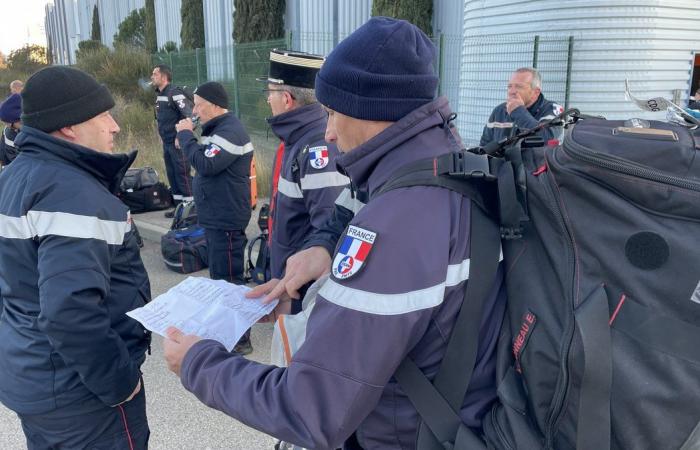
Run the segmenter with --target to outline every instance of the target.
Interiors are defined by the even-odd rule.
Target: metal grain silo
[[[204,0],[205,45],[206,51],[207,73],[208,79],[215,80],[228,80],[233,79],[234,73],[233,46],[233,20],[234,4],[233,0]]]
[[[168,41],[174,42],[179,49],[181,42],[180,33],[182,24],[181,15],[181,0],[154,0],[154,4],[156,23],[156,39],[158,49],[162,48]]]
[[[106,46],[113,47],[114,36],[118,30],[119,24],[134,10],[145,7],[145,0],[97,0],[98,9],[100,18],[102,41]]]
[[[629,79],[634,93],[643,98],[660,96],[685,102],[689,90],[695,50],[700,50],[700,35],[697,30],[700,13],[700,0],[620,0],[613,2],[602,0],[501,0],[497,1],[465,0],[462,62],[459,108],[463,115],[458,123],[463,134],[473,139],[486,121],[490,110],[504,99],[507,80],[512,70],[532,60],[531,50],[520,54],[502,53],[503,46],[471,45],[480,40],[490,40],[495,43],[512,40],[511,49],[523,42],[530,42],[536,35],[555,43],[572,35],[571,70],[569,103],[587,113],[600,114],[610,118],[636,117],[663,118],[663,113],[645,113],[624,98],[624,79]],[[561,102],[561,80],[557,78],[566,62],[559,57],[553,58],[543,70],[543,93]],[[486,51],[489,55],[476,59],[473,54]],[[553,84],[547,79],[550,74],[554,76]],[[487,80],[482,74],[490,74]]]

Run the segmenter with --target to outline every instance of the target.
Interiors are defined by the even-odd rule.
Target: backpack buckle
[[[450,153],[438,159],[438,173],[443,173],[441,165],[446,164],[444,171],[451,176],[482,179],[489,181],[494,181],[498,178],[491,173],[488,156],[484,155],[477,155],[473,153],[461,151],[463,152]]]

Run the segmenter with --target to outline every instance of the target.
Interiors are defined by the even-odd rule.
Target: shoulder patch
[[[309,161],[312,168],[317,169],[323,169],[328,165],[329,161],[328,149],[327,146],[319,146],[315,147],[309,148]]]
[[[358,273],[364,265],[376,239],[377,233],[351,225],[347,231],[333,261],[332,270],[333,276],[338,279],[346,279]]]
[[[215,156],[221,152],[221,148],[215,144],[211,144],[205,151],[204,153],[206,157],[211,158],[215,157]]]
[[[555,116],[560,114],[564,112],[564,108],[560,105],[555,103],[553,103],[553,112]]]
[[[179,99],[181,100],[177,100],[177,104],[180,109],[181,109],[185,108],[185,104],[184,99]]]

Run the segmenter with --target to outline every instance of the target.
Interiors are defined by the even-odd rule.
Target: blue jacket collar
[[[370,195],[384,183],[397,168],[416,160],[459,149],[458,137],[455,136],[448,125],[448,120],[452,113],[446,98],[441,97],[425,105],[416,109],[365,143],[340,156],[337,161],[338,170],[349,177],[354,188],[367,191]],[[401,146],[406,151],[392,152]],[[429,129],[435,129],[435,131],[426,133]]]
[[[327,118],[327,114],[319,103],[313,103],[295,109],[266,119],[272,129],[273,133],[284,142],[286,146],[291,147],[304,135],[311,129],[318,127],[321,122],[325,125]]]
[[[211,119],[202,126],[202,135],[209,136],[212,131],[223,121],[227,118],[233,114],[230,112],[228,112]]]
[[[137,152],[133,151],[128,154],[119,153],[115,154],[101,153],[80,145],[57,138],[39,130],[25,125],[22,128],[15,141],[15,146],[21,149],[26,156],[63,162],[77,167],[92,175],[112,193],[117,193],[124,174],[136,158]]]

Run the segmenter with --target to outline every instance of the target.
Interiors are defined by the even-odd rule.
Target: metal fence
[[[534,65],[541,72],[543,79],[543,91],[547,98],[563,105],[567,104],[570,89],[573,37],[543,37],[535,36],[531,38],[500,36],[460,38],[455,36],[441,35],[433,39],[438,50],[435,65],[440,78],[439,93],[447,97],[458,115],[456,123],[466,145],[477,144],[485,124],[494,107],[505,100],[507,80],[515,68]],[[153,54],[153,64],[166,63],[172,67],[175,85],[193,87],[210,80],[220,81],[228,90],[231,103],[230,108],[239,117],[254,140],[263,163],[270,162],[278,141],[270,132],[265,119],[271,114],[262,91],[263,85],[255,79],[267,73],[270,49],[303,46],[302,50],[328,54],[336,37],[326,33],[305,34],[278,40],[234,45],[220,48]]]

